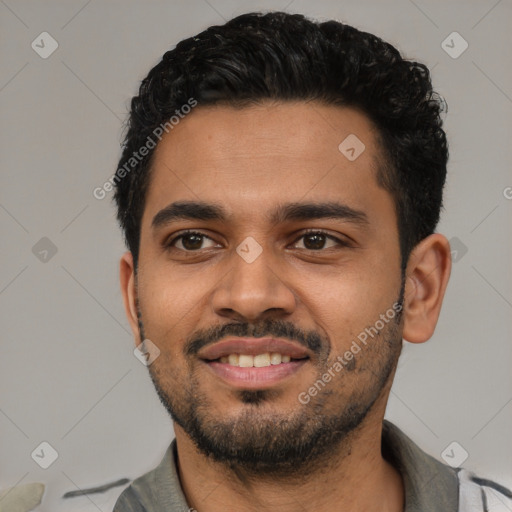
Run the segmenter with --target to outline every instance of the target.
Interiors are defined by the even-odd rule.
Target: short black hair
[[[242,107],[267,101],[318,101],[328,105],[354,107],[365,113],[377,128],[379,143],[384,159],[377,172],[377,182],[393,196],[397,217],[403,270],[413,247],[425,237],[433,233],[439,220],[448,156],[448,147],[441,116],[447,105],[441,96],[433,90],[429,70],[424,64],[404,59],[396,48],[374,35],[337,21],[315,22],[302,15],[279,12],[261,13],[255,12],[241,15],[220,26],[212,26],[197,35],[180,41],[173,50],[169,50],[141,83],[138,95],[131,99],[131,110],[118,171],[124,167],[123,178],[115,180],[115,197],[118,218],[137,269],[141,223],[149,181],[154,148],[135,160],[133,156],[158,132],[158,127],[166,124],[185,105],[191,104],[191,98],[198,106],[220,104]]]

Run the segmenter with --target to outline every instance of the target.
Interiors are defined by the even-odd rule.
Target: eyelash
[[[308,235],[315,234],[319,234],[323,235],[327,238],[336,242],[339,246],[344,247],[348,247],[351,245],[347,242],[339,239],[331,235],[323,230],[315,229],[311,229],[302,233],[299,237],[295,239],[294,243],[295,243],[302,238]],[[167,241],[163,244],[164,249],[169,250],[175,249],[173,244],[180,239],[184,238],[188,235],[197,235],[204,238],[212,239],[203,233],[197,231],[191,230],[185,230],[178,235],[171,239]],[[197,253],[202,249],[192,250],[176,249],[183,252],[192,254]],[[304,249],[302,250],[313,252],[321,252],[327,249]]]

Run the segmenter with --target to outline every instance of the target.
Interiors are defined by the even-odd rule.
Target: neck
[[[340,446],[334,447],[323,464],[316,464],[314,471],[280,479],[273,474],[271,478],[264,474],[256,476],[244,474],[243,469],[231,468],[210,459],[200,453],[185,432],[176,424],[175,430],[178,453],[178,470],[182,488],[190,506],[200,512],[210,512],[225,511],[228,504],[230,510],[244,510],[250,512],[272,511],[293,512],[306,509],[318,512],[337,510],[349,510],[353,512],[402,512],[404,505],[404,490],[402,480],[398,472],[381,455],[382,420],[384,413],[381,407],[374,407],[362,423]]]

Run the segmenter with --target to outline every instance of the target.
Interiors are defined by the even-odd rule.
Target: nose
[[[279,264],[271,255],[269,249],[264,249],[254,261],[246,260],[234,251],[230,263],[230,270],[220,282],[212,294],[212,308],[217,315],[230,318],[238,321],[243,320],[253,322],[268,316],[277,317],[282,317],[292,314],[296,306],[296,297],[289,285],[285,283],[283,273],[279,271]]]

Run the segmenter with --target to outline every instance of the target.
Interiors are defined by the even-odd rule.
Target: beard
[[[311,472],[325,470],[339,448],[345,454],[350,453],[350,439],[357,433],[374,404],[383,394],[394,373],[402,347],[400,316],[399,312],[358,354],[353,360],[306,404],[297,401],[297,407],[284,411],[276,411],[275,400],[280,394],[276,389],[232,391],[243,406],[241,412],[233,416],[223,417],[216,413],[207,395],[200,386],[199,376],[190,365],[188,382],[168,384],[169,368],[161,360],[149,366],[150,376],[160,400],[172,418],[192,440],[200,452],[212,460],[223,464],[239,475],[253,476],[299,477]],[[267,335],[298,340],[319,356],[316,364],[318,380],[334,363],[329,361],[330,341],[314,332],[305,335],[291,324],[270,320],[251,330],[249,324],[229,324],[203,332],[185,343],[184,353],[190,355],[204,346],[221,339],[226,335],[261,337]],[[344,371],[353,376],[351,386],[346,385]],[[397,303],[403,304],[404,282]],[[339,390],[345,392],[342,399]],[[143,325],[140,318],[141,335]]]

